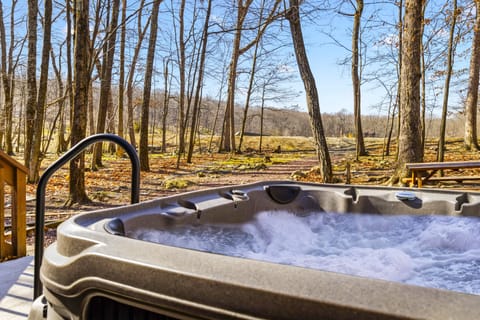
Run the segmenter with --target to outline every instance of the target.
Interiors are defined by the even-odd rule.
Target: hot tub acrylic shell
[[[342,274],[227,256],[164,245],[127,237],[128,231],[139,227],[166,228],[173,225],[211,222],[242,223],[249,220],[258,212],[275,209],[292,211],[301,214],[312,211],[391,214],[437,214],[475,216],[480,215],[480,193],[455,191],[309,184],[286,181],[266,181],[260,183],[190,192],[133,205],[81,214],[64,222],[57,230],[57,242],[46,249],[41,268],[41,278],[48,307],[47,318],[52,319],[119,319],[121,314],[125,319],[371,319],[480,319],[480,296],[409,285]],[[410,195],[413,190],[415,197],[410,199],[400,196]],[[43,306],[38,300],[35,309]]]

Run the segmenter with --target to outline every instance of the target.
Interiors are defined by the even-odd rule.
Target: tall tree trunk
[[[394,103],[393,100],[393,96],[389,90],[387,90],[389,98],[387,117],[386,121],[384,137],[383,142],[382,159],[384,159],[384,157],[389,155],[390,141],[391,128],[393,126],[394,122],[394,112],[392,111]],[[390,125],[391,122],[391,126]]]
[[[264,126],[264,118],[265,96],[266,88],[266,84],[265,81],[262,87],[261,105],[260,122],[260,130],[259,145],[258,149],[260,153],[262,152],[263,134],[264,134],[263,130]]]
[[[246,52],[260,40],[269,24],[273,21],[278,7],[280,3],[280,0],[275,0],[271,10],[264,23],[259,30],[255,39],[243,47],[240,47],[241,43],[242,31],[245,19],[253,0],[237,0],[237,19],[235,32],[232,49],[232,53],[229,68],[226,107],[224,125],[222,137],[222,145],[221,150],[234,153],[236,149],[235,144],[235,95],[237,70],[239,57]]]
[[[211,134],[209,142],[208,151],[211,152],[212,148],[213,140],[216,130],[220,112],[222,101],[222,95],[224,88],[226,77],[226,72],[221,72],[221,78],[219,91],[218,93],[217,106],[213,123],[211,131]],[[222,70],[226,71],[226,60]],[[219,144],[221,145],[221,141]]]
[[[361,89],[359,63],[359,57],[360,55],[359,50],[360,26],[364,5],[363,0],[357,0],[357,5],[354,16],[354,22],[352,36],[352,60],[351,71],[354,96],[354,115],[355,125],[356,147],[356,161],[361,156],[366,155],[365,145],[364,143],[362,126],[361,115]]]
[[[151,86],[156,43],[158,24],[158,17],[159,7],[162,0],[154,0],[153,4],[151,22],[150,36],[147,57],[145,75],[144,88],[141,117],[140,136],[140,150],[139,154],[141,170],[144,171],[149,171],[148,146],[148,134],[149,116],[150,102]]]
[[[88,97],[88,104],[87,108],[88,112],[88,131],[89,135],[91,135],[95,134],[95,129],[94,108],[94,101],[93,94],[94,90],[93,85],[93,80],[89,80]]]
[[[457,6],[457,0],[453,0],[453,5],[452,20],[450,28],[449,37],[447,59],[447,66],[445,82],[444,87],[443,102],[442,107],[442,116],[441,120],[440,135],[438,145],[437,161],[444,161],[445,138],[446,136],[446,120],[447,116],[448,102],[450,87],[450,83],[452,72],[453,65],[454,61],[454,36],[457,17],[458,13]]]
[[[311,125],[316,147],[323,182],[332,182],[332,167],[322,123],[320,110],[319,99],[314,77],[310,68],[309,63],[304,44],[300,18],[298,0],[289,0],[289,8],[286,15],[290,25],[291,34],[295,52],[297,63],[306,93],[307,105]]]
[[[25,104],[26,106],[25,97],[25,84],[21,84],[23,90],[21,90],[20,104],[18,112],[18,116],[17,116],[19,120],[17,126],[17,134],[15,148],[15,152],[19,153],[20,151],[20,143],[22,136],[25,137],[25,128],[23,120],[25,119],[24,114]]]
[[[241,150],[245,133],[246,126],[249,108],[250,106],[250,101],[253,90],[253,86],[255,77],[257,60],[258,48],[259,43],[256,43],[252,59],[252,65],[250,73],[250,77],[248,86],[247,91],[245,95],[245,102],[240,134],[237,150],[238,153],[241,153]]]
[[[43,43],[40,77],[38,92],[38,98],[36,108],[36,114],[34,124],[33,136],[30,154],[31,158],[29,163],[28,182],[37,182],[39,178],[39,169],[43,156],[41,153],[41,145],[43,137],[43,132],[48,82],[48,74],[51,43],[51,31],[52,9],[52,0],[44,0],[44,12]]]
[[[115,132],[115,115],[116,111],[114,106],[113,99],[113,95],[111,90],[110,89],[108,100],[107,109],[106,128],[106,132],[109,133],[114,134]],[[111,142],[109,143],[108,144],[108,152],[111,154],[115,154],[116,144],[112,142]]]
[[[426,74],[425,57],[425,53],[424,46],[422,43],[421,50],[421,124],[422,128],[421,133],[421,147],[423,151],[425,149],[426,131]],[[422,15],[424,17],[427,3],[426,4],[426,0],[423,5],[422,11]],[[423,37],[424,31],[424,25],[422,22],[421,29],[421,33]]]
[[[12,155],[14,154],[13,149],[13,85],[14,73],[12,63],[12,53],[15,41],[14,37],[15,35],[13,31],[13,24],[11,25],[10,40],[10,49],[7,57],[7,47],[5,27],[4,22],[3,5],[0,1],[0,41],[2,58],[1,56],[1,74],[4,97],[4,106],[5,110],[4,114],[4,118],[0,117],[4,126],[5,150],[7,154]],[[16,1],[12,2],[12,8],[10,13],[11,17],[11,24],[14,19]],[[1,144],[1,139],[0,140],[0,146]]]
[[[78,0],[74,2],[75,18],[75,32],[74,55],[74,100],[72,126],[70,138],[71,146],[75,145],[81,140],[85,138],[86,134],[88,95],[90,79],[89,64],[89,48],[85,44],[89,42],[89,0]],[[67,204],[88,202],[89,200],[86,194],[85,185],[85,165],[84,156],[83,154],[70,162],[69,175],[69,197]]]
[[[74,104],[73,79],[72,46],[72,10],[70,1],[66,1],[66,22],[67,26],[66,35],[66,44],[67,50],[66,54],[67,70],[67,84],[69,107],[70,107],[69,116],[69,127],[72,128],[73,126],[73,114]],[[64,136],[58,140],[62,140],[63,144],[58,152],[63,152],[67,150],[68,146],[68,137]]]
[[[208,0],[207,9],[204,26],[202,37],[202,44],[200,56],[200,64],[198,74],[199,72],[195,94],[193,108],[191,127],[190,133],[189,146],[187,158],[187,162],[190,163],[192,162],[193,151],[195,142],[195,134],[197,126],[199,114],[200,106],[200,101],[201,89],[203,85],[204,68],[206,57],[208,34],[208,29],[210,18],[212,0]]]
[[[133,110],[133,101],[132,103],[133,97],[133,87],[128,88],[130,87],[127,86],[127,128],[129,139],[131,144],[135,147],[137,146],[135,134],[134,124],[133,117],[134,119]]]
[[[133,116],[133,83],[135,75],[136,66],[144,38],[151,20],[151,15],[148,19],[143,28],[141,24],[144,5],[144,0],[140,1],[137,17],[138,22],[137,27],[138,38],[137,43],[135,47],[134,54],[130,63],[127,81],[127,125],[130,142],[133,146],[137,146],[134,127]]]
[[[66,91],[63,81],[62,73],[61,68],[61,60],[60,62],[61,51],[59,55],[59,67],[57,66],[54,51],[51,50],[50,53],[51,57],[52,65],[57,82],[58,90],[63,96],[59,98],[57,103],[58,107],[58,114],[57,119],[59,123],[57,130],[57,142],[56,151],[58,155],[66,149],[64,138],[65,134],[65,125],[64,121],[65,113],[65,104],[66,98],[68,94],[68,88]]]
[[[3,144],[5,130],[6,120],[6,115],[5,117],[6,112],[5,107],[4,105],[0,105],[0,147],[3,151],[4,147],[4,142]],[[1,91],[0,93],[0,99],[1,97]]]
[[[119,7],[119,0],[113,0],[111,16],[112,17],[106,37],[106,39],[104,46],[104,53],[101,74],[101,81],[99,102],[97,122],[96,129],[96,133],[101,133],[105,132],[106,123],[109,99],[111,92],[111,84],[113,63],[115,51],[117,27],[118,23]],[[92,158],[92,165],[91,163],[92,170],[96,170],[97,168],[102,166],[102,143],[98,143],[94,146]]]
[[[125,84],[125,56],[126,34],[126,26],[127,22],[126,15],[127,6],[126,0],[122,0],[121,24],[120,45],[120,54],[119,69],[118,102],[118,129],[117,133],[120,137],[124,138],[124,106]],[[117,156],[121,156],[123,153],[123,148],[116,148]]]
[[[185,0],[181,0],[180,6],[179,17],[179,22],[180,24],[179,29],[178,50],[180,87],[179,93],[178,116],[178,144],[177,157],[176,168],[178,169],[180,165],[180,159],[185,147],[185,94],[186,90],[185,71],[185,50],[184,27],[185,21],[184,17],[185,5]]]
[[[200,63],[201,49],[201,45],[197,47],[197,41],[193,41],[193,44],[190,45],[192,54],[190,54],[191,58],[187,69],[187,61],[185,60],[186,79],[185,82],[185,93],[186,109],[184,113],[183,132],[183,144],[182,153],[185,153],[185,149],[187,142],[188,124],[189,120],[192,120],[192,104],[196,87],[195,83],[198,83],[197,78],[197,74],[199,67]]]
[[[248,88],[246,94],[246,99],[245,103],[241,129],[239,142],[237,151],[240,153],[242,147],[246,124],[250,101],[252,93],[256,70],[257,64],[257,60],[258,50],[260,45],[260,41],[257,41],[255,44],[252,60],[252,65],[250,73],[250,78]],[[263,17],[264,2],[263,2],[260,10],[259,21],[259,31],[260,33],[260,28]]]
[[[169,71],[169,67],[170,59],[165,59],[163,63],[164,64],[163,68],[164,72],[163,71],[164,79],[164,95],[162,115],[162,138],[161,147],[162,153],[165,153],[167,148],[166,134],[167,132],[167,120],[169,109],[169,103],[170,99],[169,98],[170,94],[171,80],[173,78]]]
[[[402,67],[403,61],[403,43],[404,21],[403,14],[404,0],[399,0],[397,3],[399,9],[398,14],[399,33],[398,56],[398,78],[397,89],[396,106],[398,107],[397,126],[396,138],[397,142],[396,158],[398,161],[399,151],[399,147],[401,119],[402,115],[402,109],[400,106],[401,102],[402,80],[401,74],[403,66]],[[393,126],[392,129],[393,132]]]
[[[9,83],[10,95],[9,93],[10,101],[10,105],[7,107],[11,107],[11,115],[9,109],[7,113],[7,118],[13,126],[13,107],[15,87],[15,71],[17,63],[14,63],[14,50],[16,41],[14,24],[16,20],[15,15],[17,0],[11,2],[10,19],[10,42],[8,56],[8,71]],[[7,137],[6,142],[7,150],[7,154],[9,151],[9,145],[12,145],[12,155],[13,153],[13,128],[9,128],[7,124],[7,130],[12,132]]]
[[[421,26],[423,22],[422,11],[422,7],[424,0],[405,0],[405,15],[403,29],[402,65],[401,72],[400,112],[401,116],[398,146],[398,158],[396,171],[389,183],[396,183],[400,178],[408,176],[408,171],[404,165],[409,162],[423,162],[423,151],[421,147],[420,101],[420,79],[421,75],[420,66],[420,47],[422,43]]]
[[[468,88],[465,110],[465,118],[466,116],[465,124],[464,145],[467,150],[476,149],[474,150],[479,150],[480,148],[478,144],[477,131],[477,114],[478,92],[479,83],[480,61],[480,1],[474,1],[476,9],[476,14],[472,44],[469,73]]]
[[[235,129],[234,112],[236,81],[238,60],[240,55],[240,47],[243,25],[248,10],[253,0],[248,0],[244,3],[240,0],[236,2],[238,7],[237,12],[237,19],[235,32],[232,49],[232,53],[230,61],[228,77],[227,96],[225,114],[223,143],[222,150],[229,152],[234,152],[235,148]]]
[[[398,107],[398,102],[396,99],[395,102],[393,106],[391,115],[390,120],[391,118],[390,124],[388,129],[387,138],[386,136],[387,142],[385,148],[385,155],[388,156],[390,155],[390,148],[392,139],[393,131],[395,124],[395,117]]]
[[[34,126],[36,105],[37,99],[36,66],[37,52],[36,48],[37,42],[37,22],[38,0],[28,0],[28,50],[27,73],[27,95],[26,116],[26,120],[25,124],[26,128],[26,135],[24,153],[25,164],[28,168],[31,158],[31,147],[32,143]]]

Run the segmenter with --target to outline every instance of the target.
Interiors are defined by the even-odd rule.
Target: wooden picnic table
[[[434,176],[437,171],[442,170],[453,170],[457,171],[461,169],[471,169],[480,168],[480,161],[453,161],[451,162],[437,162],[415,163],[407,163],[406,168],[410,170],[412,174],[411,178],[407,179],[410,181],[410,186],[414,186],[416,181],[418,187],[421,188],[423,184],[429,181],[455,181],[462,182],[466,180],[479,180],[480,176]]]

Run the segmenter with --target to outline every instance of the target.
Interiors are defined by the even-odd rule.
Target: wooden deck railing
[[[0,150],[0,260],[12,256],[20,257],[26,255],[26,182],[27,168],[5,153]],[[8,233],[6,229],[6,220],[10,219],[10,223],[11,227]],[[10,214],[6,216],[6,209],[10,209]],[[5,206],[8,198],[9,205]]]

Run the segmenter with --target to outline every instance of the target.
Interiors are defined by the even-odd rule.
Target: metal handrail
[[[41,295],[43,290],[40,279],[40,269],[43,255],[44,239],[45,211],[45,190],[47,182],[53,174],[65,164],[73,159],[86,149],[89,145],[102,141],[108,141],[113,142],[121,146],[129,156],[132,166],[131,197],[131,203],[139,203],[140,173],[140,163],[135,148],[125,140],[119,136],[112,134],[96,134],[84,139],[79,142],[56,161],[48,167],[40,178],[38,183],[36,195],[36,211],[35,215],[36,219],[35,236],[35,254],[34,277],[34,299]]]

